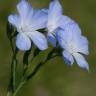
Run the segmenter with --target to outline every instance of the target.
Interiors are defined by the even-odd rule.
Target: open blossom
[[[71,21],[71,19],[67,17],[67,19],[65,19],[70,21],[70,22],[64,25],[63,25],[61,29],[58,29],[57,33],[56,31],[56,36],[58,39],[58,41],[61,47],[64,49],[63,54],[64,59],[68,65],[69,63],[71,66],[74,62],[74,58],[75,59],[79,67],[85,68],[85,69],[89,70],[89,67],[87,62],[83,56],[84,55],[82,54],[87,55],[89,54],[88,49],[88,41],[83,35],[82,37],[81,31],[77,23],[76,24],[73,20]],[[66,22],[68,21],[64,21]]]
[[[63,17],[62,12],[62,8],[60,3],[59,0],[52,0],[52,1],[49,6],[48,15],[48,21],[47,25],[48,33],[48,39],[50,43],[52,43],[53,46],[56,46],[56,37],[55,39],[56,34],[55,33],[58,28],[60,25],[61,19],[62,21],[62,15]]]
[[[56,36],[56,32],[58,28],[62,28],[71,21],[72,21],[69,17],[62,14],[62,7],[59,1],[60,0],[52,0],[52,1],[49,6],[49,10],[47,11],[48,13],[48,21],[47,25],[48,33],[48,41],[55,47],[56,47],[56,43],[57,39]]]
[[[8,21],[16,28],[18,33],[16,39],[16,46],[21,50],[28,50],[30,49],[32,45],[32,40],[33,42],[40,50],[44,50],[48,48],[47,41],[44,35],[36,30],[40,29],[45,28],[47,20],[47,14],[41,10],[33,10],[32,6],[26,1],[25,0],[21,0],[21,2],[17,5],[17,9],[19,14],[18,15],[14,14],[16,15],[11,15],[8,17]]]

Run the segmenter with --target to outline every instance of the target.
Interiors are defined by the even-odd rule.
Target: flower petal
[[[50,3],[49,7],[48,16],[48,22],[47,26],[49,31],[54,31],[59,25],[60,20],[61,22],[62,14],[62,8],[60,3],[59,0],[54,0]],[[53,27],[53,28],[52,29],[52,27]]]
[[[58,42],[62,48],[67,49],[68,47],[68,42],[70,34],[69,35],[68,37],[68,33],[64,31],[66,30],[64,30],[60,28],[59,28],[56,33],[56,37],[58,41]]]
[[[74,56],[79,67],[83,68],[89,71],[89,66],[87,62],[84,57],[80,54],[79,53],[75,53]]]
[[[59,28],[56,33],[58,35],[56,35],[61,46],[61,47],[65,48],[70,46],[71,45],[72,45],[75,51],[78,52],[78,49],[82,46],[77,46],[81,43],[80,42],[82,43],[83,39],[82,41],[80,40],[82,36],[81,33],[81,31],[77,23],[73,22],[69,22],[71,23],[66,24],[66,27],[65,25],[63,29]],[[84,42],[85,42],[85,41],[84,40]],[[78,43],[77,44],[77,42],[78,42]]]
[[[89,54],[88,47],[88,42],[87,38],[81,35],[81,31],[77,23],[73,22],[68,23],[63,29],[61,29],[59,28],[56,33],[56,36],[60,45],[61,45],[61,47],[67,50],[71,49],[71,46],[73,51],[73,52],[77,52],[87,55]]]
[[[46,27],[47,19],[48,15],[47,17],[47,13],[42,10],[35,10],[33,14],[29,28],[33,31],[35,30],[42,29]]]
[[[71,22],[67,24],[66,25],[64,28],[65,32],[69,34],[71,34],[70,37],[71,38],[76,39],[74,37],[80,36],[81,34],[81,30],[78,24],[74,21]]]
[[[27,34],[32,40],[35,45],[41,50],[46,50],[48,47],[47,41],[44,35],[41,33],[37,31],[33,31],[35,32],[28,32]]]
[[[74,47],[76,51],[77,52],[87,55],[89,54],[88,45],[88,41],[86,37],[82,36],[78,37],[74,42],[75,43]]]
[[[79,37],[81,36],[81,30],[77,23],[73,21],[71,23],[70,21],[67,25],[66,23],[66,26],[64,25],[61,30],[60,28],[56,31],[59,31],[58,35],[60,32],[60,34],[63,40],[64,39],[69,45],[71,41],[73,44],[75,40],[76,41],[78,38]]]
[[[60,28],[64,29],[67,25],[68,24],[72,22],[74,22],[70,17],[63,15],[61,20],[60,23]]]
[[[21,2],[17,5],[17,9],[19,13],[22,20],[26,20],[26,19],[29,15],[30,13],[33,14],[33,10],[31,4],[30,4],[25,0],[21,0]]]
[[[31,41],[25,34],[21,33],[19,33],[16,38],[16,44],[17,48],[19,48],[21,50],[25,51],[30,49],[31,47]]]
[[[66,63],[66,64],[71,65],[75,62],[74,61],[73,57],[69,52],[65,50],[64,52],[63,50],[63,56]]]
[[[14,27],[18,28],[20,20],[19,16],[17,15],[12,15],[8,16],[8,20],[10,24],[11,23]]]
[[[50,3],[49,8],[49,14],[50,12],[49,17],[53,16],[52,17],[55,17],[62,14],[62,7],[59,1],[60,0],[54,0]],[[53,19],[54,19],[55,18],[53,18]]]
[[[52,35],[54,34],[48,33],[48,40],[55,48],[56,46],[56,40],[55,36]]]

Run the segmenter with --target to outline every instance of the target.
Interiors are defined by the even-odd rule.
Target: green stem
[[[16,57],[18,52],[18,49],[15,49],[15,52],[13,56],[11,67],[12,73],[11,71],[12,77],[11,76],[12,80],[12,91],[14,92],[15,91],[16,83],[16,71],[17,61]]]
[[[12,59],[11,68],[11,74],[10,83],[9,83],[7,96],[9,96],[13,93],[14,93],[16,85],[16,71],[17,59],[16,58],[18,51],[16,48],[15,51],[14,50]]]
[[[28,50],[30,51],[26,51],[24,54],[23,59],[23,76],[24,76],[28,68],[29,61],[29,57],[31,53],[31,50]]]
[[[16,61],[14,59],[12,66],[12,83],[13,91],[15,91],[15,87],[16,83],[15,85],[16,81]]]
[[[40,62],[36,67],[32,73],[24,79],[23,79],[17,88],[14,92],[12,96],[16,96],[17,94],[26,82],[33,78],[35,76],[33,75],[37,75],[36,74],[43,65],[48,61],[58,56],[59,55],[51,56],[53,52],[53,50],[52,50],[45,61],[44,62]]]
[[[10,96],[10,92],[8,90],[7,95],[8,96]]]
[[[23,86],[26,82],[26,80],[25,80],[21,82],[18,87],[13,94],[13,96],[16,96],[18,92]]]
[[[36,67],[32,73],[33,74],[31,74],[27,77],[28,78],[24,80],[20,83],[18,87],[13,94],[13,96],[16,96],[17,94],[26,82],[33,78],[34,76],[39,70],[47,61],[47,60],[43,63],[39,63]],[[49,59],[52,59],[57,56],[59,55],[56,55],[51,58]]]
[[[50,60],[60,55],[56,55],[51,57],[46,59],[45,62],[40,63],[42,62],[40,62],[36,67],[32,73],[27,77],[27,80],[33,79],[31,78],[38,72],[40,68]]]

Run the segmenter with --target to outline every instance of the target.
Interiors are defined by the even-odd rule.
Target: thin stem
[[[24,76],[28,68],[29,60],[28,60],[31,53],[31,50],[28,51],[24,53],[23,62],[23,76]]]
[[[8,90],[7,95],[8,96],[10,96],[10,92]]]
[[[30,80],[39,70],[44,64],[47,64],[45,63],[52,59],[56,57],[56,56],[60,56],[61,55],[57,54],[53,56],[52,57],[53,53],[57,50],[53,48],[49,54],[48,55],[45,61],[44,62],[40,62],[36,67],[32,73],[27,77],[27,80]]]
[[[11,74],[10,83],[9,83],[7,96],[11,96],[9,95],[11,94],[15,91],[16,83],[16,71],[17,59],[16,58],[18,51],[16,48],[15,51],[13,54],[11,66]]]
[[[18,92],[23,86],[24,84],[35,76],[41,67],[45,64],[46,64],[46,62],[60,55],[56,55],[52,56],[52,55],[54,51],[53,49],[48,55],[48,56],[44,62],[40,62],[36,67],[32,73],[24,79],[21,80],[21,82],[15,91],[12,96],[16,96]]]
[[[16,58],[18,50],[16,48],[15,53],[13,56],[12,65],[12,81],[13,93],[15,91],[16,83],[16,71],[17,59]]]
[[[38,72],[40,68],[50,60],[60,55],[54,55],[56,56],[52,56],[51,58],[45,60],[45,62],[41,63],[41,62],[37,65],[33,72],[27,77],[27,80],[29,80]]]
[[[31,74],[24,80],[20,83],[18,87],[15,91],[13,95],[14,96],[16,96],[19,91],[27,81],[28,81],[34,77],[35,74],[36,76],[36,74],[43,65],[46,64],[47,60],[43,63],[39,63],[36,67],[32,73],[33,74]],[[57,56],[59,55],[56,55],[54,56],[53,57],[48,60],[50,60],[56,57]]]
[[[13,91],[15,91],[15,87],[16,83],[15,85],[16,81],[16,61],[14,59],[12,66],[12,79],[13,83],[12,81]]]
[[[10,40],[10,45],[13,53],[14,55],[14,49],[12,40]]]
[[[25,80],[21,82],[18,87],[15,91],[13,95],[13,96],[17,96],[16,95],[18,92],[23,86],[26,82],[26,80]]]
[[[39,63],[34,70],[27,78],[27,80],[29,80],[37,73],[44,63]]]

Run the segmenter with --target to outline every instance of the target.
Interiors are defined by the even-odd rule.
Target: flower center
[[[20,29],[22,32],[26,32],[26,29],[21,27]]]
[[[55,30],[56,28],[57,27],[52,24],[48,26],[48,31],[53,33]]]
[[[24,32],[29,32],[29,29],[27,25],[23,24],[24,25],[21,25],[19,29],[20,31],[21,32],[26,33]]]
[[[74,45],[72,44],[70,44],[69,47],[69,51],[71,54],[75,53]]]

